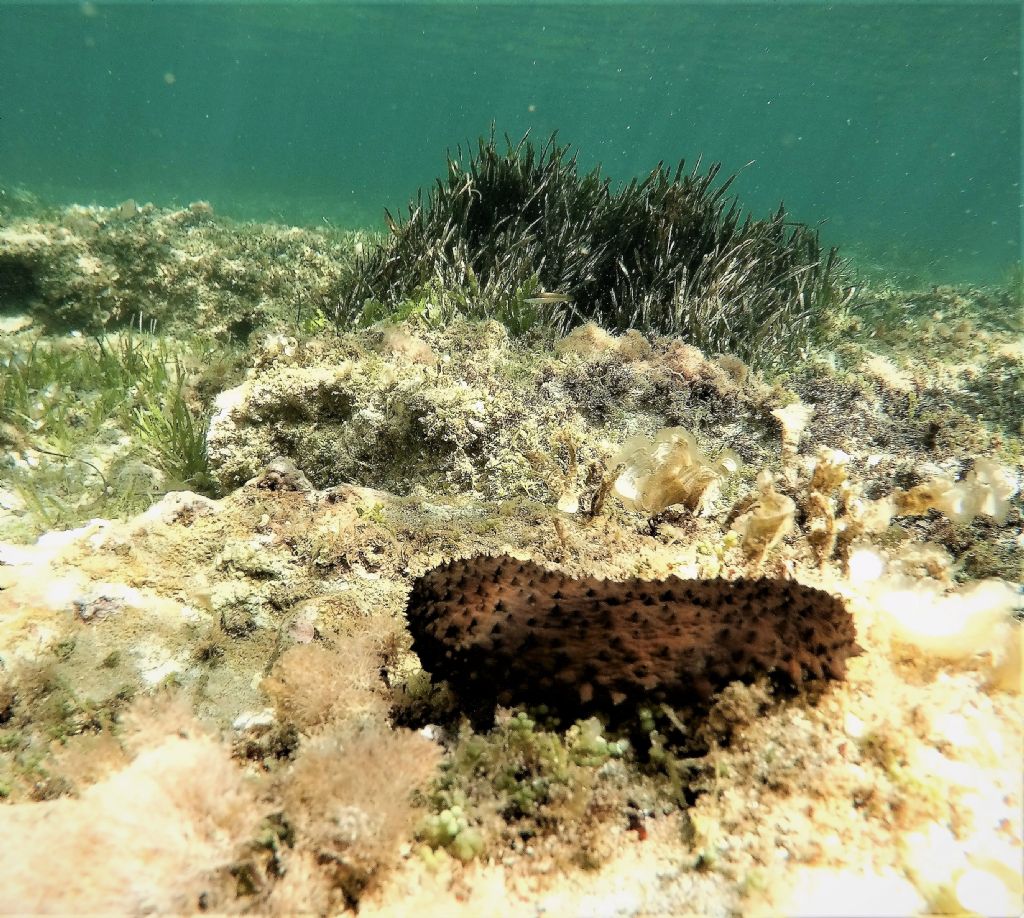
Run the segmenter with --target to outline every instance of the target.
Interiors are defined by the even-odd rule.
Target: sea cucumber
[[[859,653],[852,617],[839,598],[788,579],[683,579],[611,581],[590,577],[580,579],[506,556],[480,556],[444,563],[416,579],[406,609],[415,652],[433,678],[446,680],[457,696],[467,704],[543,704],[565,716],[581,716],[632,701],[682,703],[706,699],[735,679],[750,682],[764,672],[798,685],[806,679],[843,679],[848,657]]]

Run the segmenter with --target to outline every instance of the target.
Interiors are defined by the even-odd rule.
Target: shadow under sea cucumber
[[[750,683],[763,672],[799,685],[806,679],[843,679],[847,658],[859,653],[852,617],[841,600],[821,590],[786,579],[684,579],[608,581],[590,577],[580,579],[506,556],[482,556],[445,563],[417,578],[406,607],[414,648],[423,666],[437,680],[445,679],[463,703],[542,704],[568,718],[611,709],[627,701],[678,704],[706,699],[735,679]]]

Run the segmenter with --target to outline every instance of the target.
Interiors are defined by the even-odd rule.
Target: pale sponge
[[[1012,612],[1019,600],[1018,592],[1008,582],[993,579],[975,582],[946,594],[928,581],[897,583],[879,593],[878,606],[890,616],[895,625],[895,635],[931,654],[945,659],[956,660],[993,649],[993,637],[998,628],[1010,622]]]
[[[990,515],[998,525],[1004,525],[1008,516],[1011,498],[1017,493],[1018,486],[1014,472],[988,459],[977,459],[973,469],[962,480],[956,481],[947,476],[935,476],[907,491],[896,492],[896,511],[901,515],[916,515],[925,513],[929,509],[939,510],[955,523],[968,524],[978,515]]]
[[[869,603],[890,626],[892,639],[935,657],[951,661],[964,660],[977,654],[988,654],[991,664],[991,684],[1007,691],[1021,692],[1021,628],[1012,615],[1023,603],[1018,585],[996,579],[981,580],[946,592],[938,581],[901,575],[884,575],[885,560],[870,548],[860,548],[851,553],[849,564],[851,579],[861,586]]]

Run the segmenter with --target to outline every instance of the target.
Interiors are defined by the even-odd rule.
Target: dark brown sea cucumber
[[[761,673],[773,674],[797,685],[808,679],[843,679],[847,658],[859,652],[852,617],[839,598],[787,579],[607,580],[590,577],[580,579],[506,556],[482,556],[446,563],[420,576],[413,585],[407,609],[414,650],[432,677],[445,680],[466,704],[542,704],[570,718],[632,701],[683,703],[707,698],[733,680],[752,681]]]

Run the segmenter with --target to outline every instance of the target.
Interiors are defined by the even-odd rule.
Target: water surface
[[[736,188],[744,204],[762,215],[783,200],[796,219],[827,222],[824,235],[865,257],[926,281],[998,281],[1020,255],[1021,15],[1019,4],[750,4],[203,4],[80,4],[5,4],[0,12],[0,184],[20,184],[58,201],[114,203],[129,197],[163,204],[208,198],[225,215],[311,224],[379,225],[383,207],[397,207],[443,170],[445,149],[497,125],[499,133],[560,133],[587,166],[600,162],[614,179],[625,180],[663,160],[706,158],[743,171]]]

